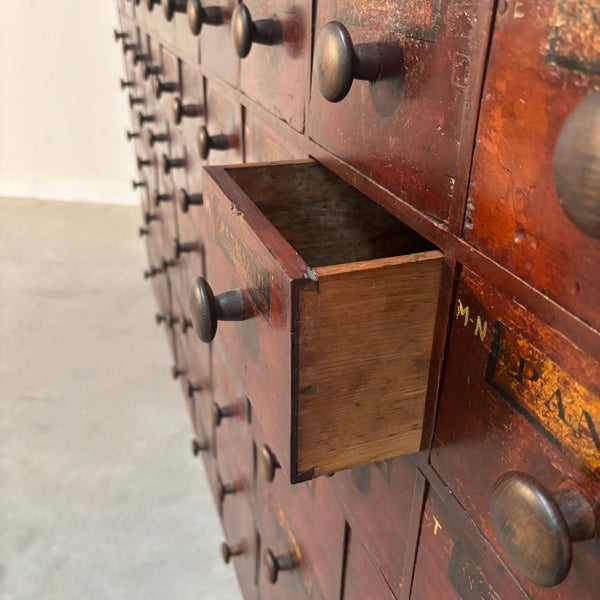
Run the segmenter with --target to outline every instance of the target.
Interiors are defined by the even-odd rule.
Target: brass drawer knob
[[[141,181],[132,180],[132,188],[135,190],[142,187],[146,187],[147,185],[146,181],[141,180]]]
[[[130,94],[129,97],[129,104],[132,109],[137,105],[140,105],[145,103],[145,98],[141,97],[137,97]]]
[[[184,105],[181,98],[175,98],[172,105],[172,112],[173,120],[176,124],[180,124],[184,116],[185,117],[195,117],[202,116],[204,112],[203,107],[199,105],[193,104]]]
[[[154,122],[155,120],[155,115],[140,112],[139,114],[138,112],[138,119],[140,128],[143,128],[146,123]]]
[[[135,87],[135,81],[131,80],[125,80],[121,78],[120,81],[120,86],[122,90],[126,89],[127,88]]]
[[[223,483],[218,475],[217,477],[217,481],[215,490],[218,503],[220,508],[221,508],[225,498],[227,494],[228,495],[234,494],[240,491],[240,487],[235,483]]]
[[[144,167],[151,166],[153,162],[149,159],[145,159],[141,157],[137,157],[137,164],[138,170],[140,170]]]
[[[213,405],[213,423],[216,428],[220,426],[224,418],[231,418],[235,416],[237,412],[235,406],[229,406],[221,407],[215,402]]]
[[[142,76],[144,80],[148,80],[151,76],[155,76],[160,74],[162,70],[160,66],[151,64],[146,62],[142,67]]]
[[[265,19],[253,21],[249,9],[243,4],[239,4],[235,9],[232,16],[231,29],[235,48],[238,55],[241,59],[247,57],[251,49],[253,43],[268,45],[273,45],[281,42],[281,23],[273,19]]]
[[[127,141],[132,141],[130,140],[138,138],[140,137],[140,133],[138,132],[134,132],[130,130],[126,131],[126,137]]]
[[[160,99],[163,93],[173,93],[179,91],[179,86],[177,82],[169,81],[161,81],[158,75],[155,75],[152,81],[153,92],[156,98],[156,99]]]
[[[279,462],[271,450],[268,445],[264,444],[259,451],[258,457],[259,469],[264,479],[269,482],[273,481],[276,469],[280,468],[281,466]]]
[[[315,43],[315,76],[320,91],[324,98],[331,102],[339,102],[348,94],[354,79],[376,81],[381,72],[383,65],[383,51],[381,45],[377,43],[360,44],[354,45],[348,31],[344,25],[335,20],[326,24],[319,34]]]
[[[190,253],[198,250],[198,245],[192,242],[184,243],[180,242],[178,238],[173,239],[173,252],[174,256],[178,259],[182,253]]]
[[[159,193],[158,191],[154,193],[154,198],[153,198],[155,207],[156,206],[157,208],[161,203],[170,201],[172,199],[172,195],[167,193]]]
[[[172,169],[185,168],[186,164],[186,158],[172,158],[163,153],[162,161],[163,159],[163,170],[165,175],[169,175]]]
[[[240,555],[243,553],[243,545],[239,544],[231,546],[225,542],[223,542],[220,549],[222,558],[224,563],[228,565],[232,557]]]
[[[268,548],[266,548],[263,554],[263,570],[268,581],[273,584],[276,583],[280,571],[284,571],[293,570],[297,565],[296,559],[294,554],[290,553],[280,555],[276,555]]]
[[[205,343],[211,342],[216,334],[218,321],[241,321],[249,317],[247,303],[240,288],[224,292],[215,297],[208,282],[203,277],[197,277],[191,286],[189,304],[193,324],[198,337]]]
[[[113,29],[113,34],[115,42],[119,42],[121,40],[125,40],[129,38],[129,32],[119,31],[117,29]]]
[[[168,133],[154,133],[151,129],[147,129],[145,133],[145,141],[150,147],[154,147],[155,143],[168,142],[169,138]]]
[[[168,22],[173,19],[175,13],[185,13],[187,10],[187,0],[162,0],[162,6],[164,15]]]
[[[214,26],[223,24],[223,9],[219,6],[214,6],[202,7],[200,0],[188,0],[187,5],[187,12],[189,25],[191,32],[195,35],[199,35],[203,25],[212,25]]]
[[[498,542],[511,564],[524,576],[535,584],[548,587],[556,585],[565,579],[570,569],[572,558],[572,543],[595,537],[596,519],[593,507],[584,494],[572,484],[564,484],[552,494],[532,477],[521,472],[509,472],[500,477],[493,486],[490,505],[492,523]]]
[[[189,194],[185,189],[181,188],[177,193],[178,198],[178,202],[180,206],[183,213],[187,213],[191,205],[195,205],[200,206],[203,204],[203,198],[202,194]]]
[[[209,449],[209,445],[208,442],[201,442],[197,439],[193,439],[191,445],[192,452],[194,456],[198,456],[201,452],[207,451]]]
[[[557,194],[560,202],[569,219],[587,235],[600,239],[600,147],[597,142],[600,137],[600,91],[596,91],[581,102],[565,122],[558,139],[554,155],[554,177]]]
[[[198,150],[199,154],[202,159],[207,159],[208,156],[211,149],[222,150],[226,150],[230,147],[229,136],[222,134],[210,136],[205,126],[201,126],[198,131],[197,142],[198,140]]]

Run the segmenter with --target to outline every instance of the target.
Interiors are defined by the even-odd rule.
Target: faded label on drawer
[[[270,296],[270,275],[268,270],[256,260],[255,253],[247,244],[244,238],[231,229],[218,208],[215,212],[215,234],[217,243],[223,252],[225,257],[235,270],[237,280],[242,288],[247,292],[259,312],[268,323],[270,320],[271,303]]]
[[[573,461],[596,478],[600,478],[600,399],[588,391],[524,339],[497,320],[493,329],[493,340],[486,370],[486,381],[510,403],[548,436]]]
[[[487,580],[482,570],[473,560],[466,551],[460,540],[456,539],[454,541],[447,575],[450,582],[462,600],[501,600],[501,597],[496,593],[491,585]]]
[[[600,5],[597,0],[557,0],[549,28],[550,35],[546,60],[559,66],[592,74],[600,73]]]

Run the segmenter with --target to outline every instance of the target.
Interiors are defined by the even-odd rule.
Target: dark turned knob
[[[135,55],[134,53],[133,62],[135,66],[141,62],[145,62],[149,57],[146,53],[136,53]]]
[[[511,564],[524,576],[537,585],[549,587],[559,584],[568,574],[572,559],[572,543],[595,537],[596,521],[593,507],[583,493],[573,485],[565,484],[552,494],[528,474],[517,472],[509,472],[500,477],[493,486],[490,505],[492,523],[498,542]]]
[[[189,194],[185,189],[181,188],[177,193],[178,197],[178,201],[181,208],[182,212],[187,213],[190,205],[196,205],[201,206],[203,203],[203,198],[202,194]]]
[[[144,104],[145,102],[145,98],[141,97],[136,97],[130,94],[129,97],[129,104],[131,108],[133,108],[137,105]]]
[[[148,10],[151,11],[153,10],[154,6],[161,3],[161,0],[145,0],[145,3]]]
[[[172,197],[172,195],[167,193],[159,193],[158,191],[154,193],[153,201],[154,199],[154,205],[157,207],[161,204],[159,203],[171,201]]]
[[[239,544],[231,546],[225,542],[223,542],[220,549],[222,558],[225,564],[229,564],[232,557],[240,555],[243,553],[243,545]]]
[[[155,75],[152,81],[152,85],[154,94],[157,99],[160,99],[163,93],[173,93],[179,90],[179,86],[178,83],[170,81],[161,81],[158,75]]]
[[[120,86],[122,90],[133,87],[136,85],[135,81],[131,80],[125,80],[121,78],[120,81]]]
[[[186,165],[186,158],[172,158],[163,153],[163,170],[166,175],[170,174],[172,169],[180,168],[184,168]]]
[[[115,29],[113,29],[113,34],[115,42],[117,42],[121,40],[125,40],[130,36],[129,32],[119,31]]]
[[[127,131],[126,134],[127,141],[131,141],[133,139],[141,137],[139,132]]]
[[[596,91],[581,102],[574,110],[565,123],[559,136],[554,155],[554,180],[559,201],[569,219],[587,235],[600,239],[600,146],[597,142],[600,138],[600,92]]]
[[[140,157],[137,157],[137,166],[140,171],[143,167],[144,167],[152,165],[152,161],[149,159],[144,159]]]
[[[220,508],[222,505],[226,495],[233,494],[237,493],[240,489],[237,484],[233,483],[224,484],[221,480],[219,476],[217,476],[216,491],[217,500]]]
[[[149,225],[151,222],[159,219],[158,215],[149,212],[145,212],[144,215],[144,221],[146,225]]]
[[[143,227],[139,227],[138,233],[140,238],[141,237],[148,235],[149,235],[150,231],[148,228]]]
[[[145,123],[147,123],[155,121],[155,117],[154,115],[142,113],[140,113],[142,112],[138,113],[138,119],[140,128],[143,128]]]
[[[168,22],[173,19],[175,13],[185,13],[187,10],[187,0],[162,0],[162,6],[164,15]]]
[[[124,40],[123,39],[122,46],[122,50],[124,54],[128,54],[130,52],[134,52],[138,50],[138,44],[136,43],[129,43]]]
[[[184,318],[181,323],[181,329],[183,334],[187,334],[188,330],[193,327],[193,323],[192,323],[191,319]]]
[[[182,376],[186,374],[184,370],[179,368],[177,365],[173,365],[171,369],[171,374],[173,378],[173,379],[177,379]]]
[[[174,261],[172,260],[163,259],[162,265],[165,272],[168,270],[166,269],[176,266]],[[175,320],[171,323],[174,324],[179,321]]]
[[[213,403],[213,422],[215,427],[219,427],[224,419],[234,417],[236,414],[236,409],[234,406],[230,406],[220,407],[217,403]]]
[[[266,548],[263,554],[263,570],[268,581],[273,584],[276,583],[280,571],[285,571],[294,569],[296,566],[296,560],[294,554],[290,553],[276,556],[269,548]]]
[[[205,126],[201,126],[198,131],[197,142],[198,140],[198,151],[201,158],[205,160],[208,156],[211,149],[222,150],[226,150],[230,147],[229,136],[222,134],[210,136]]]
[[[151,269],[144,271],[144,279],[148,279],[156,277],[155,276],[163,273],[163,270],[160,268],[152,267]]]
[[[160,66],[147,63],[144,63],[142,70],[142,76],[145,81],[151,76],[160,74],[162,70]]]
[[[169,138],[168,133],[163,133],[155,134],[150,128],[145,131],[144,137],[147,144],[152,147],[157,143],[164,142],[168,142]]]
[[[179,323],[179,318],[172,315],[170,315],[166,323],[168,327],[172,329],[175,325]]]
[[[140,181],[132,180],[132,187],[135,191],[138,188],[142,187],[146,187],[147,184],[146,181]]]
[[[276,469],[282,467],[269,447],[266,444],[261,447],[258,456],[259,469],[264,479],[269,482],[273,481]]]
[[[176,124],[180,124],[184,116],[185,117],[197,117],[203,115],[203,106],[193,104],[189,105],[183,105],[181,98],[175,98],[172,105],[172,111],[173,119]]]
[[[198,244],[194,243],[181,243],[177,237],[173,241],[173,252],[174,256],[178,259],[182,253],[190,253],[198,250]]]
[[[245,58],[249,53],[253,43],[268,45],[276,44],[281,42],[281,22],[271,19],[265,19],[253,21],[250,13],[248,9],[244,4],[239,4],[232,14],[231,29],[235,48],[237,53],[240,58]]]
[[[193,439],[191,445],[192,452],[194,456],[198,456],[200,452],[206,451],[210,448],[207,442],[200,442],[196,439]]]
[[[194,35],[199,35],[203,25],[212,25],[214,26],[223,24],[223,9],[219,6],[211,6],[203,8],[199,0],[188,0],[187,5],[188,22],[189,22],[190,29]]]
[[[249,316],[247,304],[241,289],[232,290],[220,294],[215,297],[209,284],[203,277],[197,277],[191,287],[189,303],[194,328],[198,336],[203,342],[208,343],[212,341],[216,334],[218,321],[239,321],[244,320]]]
[[[316,41],[314,50],[315,62],[314,68],[316,79],[321,93],[329,102],[339,102],[348,94],[354,79],[376,81],[382,71],[383,63],[383,51],[381,45],[377,43],[373,43],[353,45],[349,32],[341,23],[333,21],[326,24],[320,32]]]
[[[166,322],[167,317],[165,315],[158,313],[155,316],[155,320],[157,325],[159,325],[165,322]]]
[[[192,383],[191,381],[187,381],[187,395],[189,398],[193,398],[194,394],[198,392],[202,392],[204,389],[204,385],[197,383]]]

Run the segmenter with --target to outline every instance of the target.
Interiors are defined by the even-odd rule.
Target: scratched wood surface
[[[458,288],[448,352],[442,383],[436,432],[431,457],[432,464],[485,535],[496,545],[489,512],[490,491],[495,481],[506,472],[515,470],[528,473],[549,490],[556,490],[567,479],[588,490],[592,498],[600,498],[598,486],[599,479],[600,441],[597,434],[600,422],[600,365],[494,289],[492,285],[466,270]],[[592,565],[600,561],[600,542],[574,543],[572,568],[564,582],[552,588],[540,588],[519,577],[533,597],[542,599],[597,598],[598,584]]]

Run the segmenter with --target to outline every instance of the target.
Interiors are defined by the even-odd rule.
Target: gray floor
[[[152,323],[155,309],[150,289],[141,276],[145,259],[142,243],[136,236],[140,210],[132,208],[0,199],[0,599],[5,600],[137,600],[228,600],[241,598],[231,567],[223,566],[217,550],[222,539],[218,519],[201,466],[188,450],[191,432],[180,389],[170,380],[168,347],[163,332]]]

